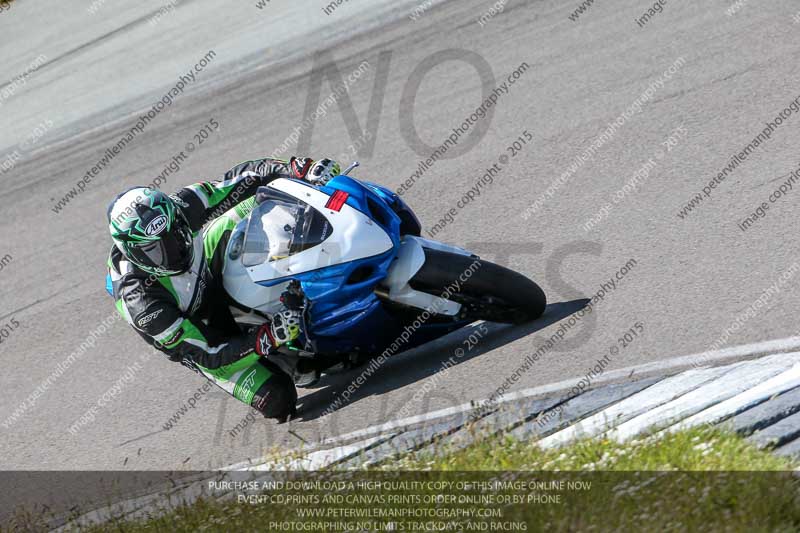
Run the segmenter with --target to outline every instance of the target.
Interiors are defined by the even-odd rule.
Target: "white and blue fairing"
[[[376,185],[363,183],[346,176],[337,176],[324,187],[317,188],[297,180],[279,179],[260,189],[256,206],[248,219],[238,224],[229,242],[223,279],[226,290],[240,305],[269,315],[281,309],[280,296],[290,281],[297,279],[311,304],[307,318],[307,334],[317,352],[336,352],[356,349],[377,350],[393,340],[402,324],[385,307],[374,291],[378,285],[386,286],[398,302],[425,308],[435,297],[409,289],[407,282],[424,263],[423,239],[408,237],[401,241],[401,220],[391,205],[397,201],[402,209],[408,209],[394,193]],[[444,314],[455,315],[461,307],[452,301],[437,310]],[[442,326],[430,324],[422,328],[435,336],[442,335]],[[447,329],[457,325],[449,322]],[[428,337],[421,331],[419,337]]]

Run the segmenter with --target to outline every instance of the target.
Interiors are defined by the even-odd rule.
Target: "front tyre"
[[[410,281],[411,288],[463,304],[459,318],[517,324],[538,319],[543,313],[546,306],[546,296],[538,285],[523,275],[514,271],[487,261],[455,253],[425,248],[425,263]]]

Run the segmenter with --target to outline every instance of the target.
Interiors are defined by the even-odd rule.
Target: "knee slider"
[[[268,365],[272,375],[256,392],[251,402],[251,406],[260,412],[267,418],[274,418],[283,419],[294,412],[297,399],[297,392],[292,378],[273,365]]]

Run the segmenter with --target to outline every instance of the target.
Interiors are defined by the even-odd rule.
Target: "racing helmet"
[[[135,187],[122,193],[109,205],[107,213],[110,234],[116,246],[127,259],[145,272],[161,276],[177,275],[188,271],[194,260],[193,233],[185,216],[181,210],[169,196],[160,191],[144,187]]]

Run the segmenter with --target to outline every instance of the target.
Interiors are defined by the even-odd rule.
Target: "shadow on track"
[[[384,394],[435,374],[442,368],[442,364],[453,356],[455,350],[464,346],[463,342],[481,326],[470,325],[426,344],[391,357],[363,381],[347,401],[342,403],[339,409],[375,394]],[[589,298],[547,305],[544,314],[537,320],[526,324],[514,325],[487,323],[489,333],[483,335],[477,345],[456,360],[454,366],[548,327],[575,313],[589,303]],[[301,397],[298,420],[308,421],[316,419],[325,413],[342,392],[352,384],[356,384],[356,380],[369,365],[368,361],[363,365],[345,373],[326,376],[321,381],[323,387]]]

